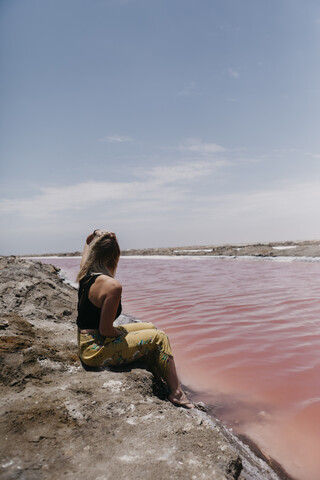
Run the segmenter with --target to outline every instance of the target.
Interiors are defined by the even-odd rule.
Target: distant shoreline
[[[121,256],[195,256],[199,255],[204,256],[221,256],[240,257],[244,256],[263,257],[320,257],[320,240],[311,240],[309,241],[290,241],[258,243],[213,245],[173,247],[148,248],[140,249],[125,249],[121,251]],[[77,251],[75,252],[49,253],[41,254],[35,254],[15,255],[18,257],[44,257],[55,256],[60,257],[81,256],[81,252]]]

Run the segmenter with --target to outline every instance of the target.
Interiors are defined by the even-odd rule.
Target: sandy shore
[[[0,321],[1,421],[1,454],[0,472],[3,479],[77,479],[92,478],[96,480],[138,478],[168,480],[228,479],[273,480],[288,478],[282,471],[277,475],[273,469],[214,419],[208,416],[203,405],[192,411],[176,408],[165,400],[162,388],[154,383],[151,374],[139,365],[131,366],[125,369],[104,369],[96,371],[87,371],[80,365],[77,353],[75,319],[77,291],[62,281],[55,267],[13,257],[0,257],[0,294],[1,316]],[[128,323],[128,317],[122,316],[120,321]]]
[[[178,247],[149,248],[141,249],[126,249],[121,252],[121,256],[144,255],[189,256],[199,255],[206,256],[219,256],[242,257],[246,256],[261,257],[309,257],[311,258],[320,257],[320,240],[312,240],[308,241],[296,241],[277,242],[259,243],[241,244],[209,245]],[[23,255],[26,256],[40,257],[45,256],[80,256],[81,252],[48,253],[36,255]]]

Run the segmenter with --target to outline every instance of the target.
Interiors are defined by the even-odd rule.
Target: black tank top
[[[91,274],[88,274],[80,280],[79,284],[78,297],[78,311],[77,324],[80,329],[99,329],[101,309],[92,304],[88,297],[90,287],[94,283],[96,279],[102,273],[95,273]],[[118,309],[116,314],[115,319],[121,314],[122,308],[120,299]]]

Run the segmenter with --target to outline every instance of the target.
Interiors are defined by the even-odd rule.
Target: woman
[[[155,328],[152,323],[136,323],[124,325],[115,328],[112,323],[121,313],[121,298],[122,286],[114,277],[120,255],[120,250],[115,233],[107,231],[96,230],[87,237],[77,279],[79,284],[78,319],[77,317],[79,354],[82,361],[85,365],[96,367],[106,365],[122,365],[142,358],[147,361],[152,368],[167,384],[170,392],[168,398],[174,405],[189,408],[194,407],[182,390],[178,379],[169,339],[165,333]]]

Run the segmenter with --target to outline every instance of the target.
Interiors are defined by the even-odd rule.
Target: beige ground
[[[144,369],[136,366],[123,370],[85,371],[80,364],[77,356],[75,320],[76,291],[61,280],[54,267],[10,257],[0,259],[0,371],[1,375],[0,418],[0,477],[5,480],[22,479],[72,479],[115,480],[141,478],[145,480],[168,479],[186,480],[211,479],[278,479],[277,474],[217,422],[208,416],[199,408],[191,412],[173,406],[163,398],[163,389],[153,383],[151,374]],[[288,478],[283,473],[280,478]]]

